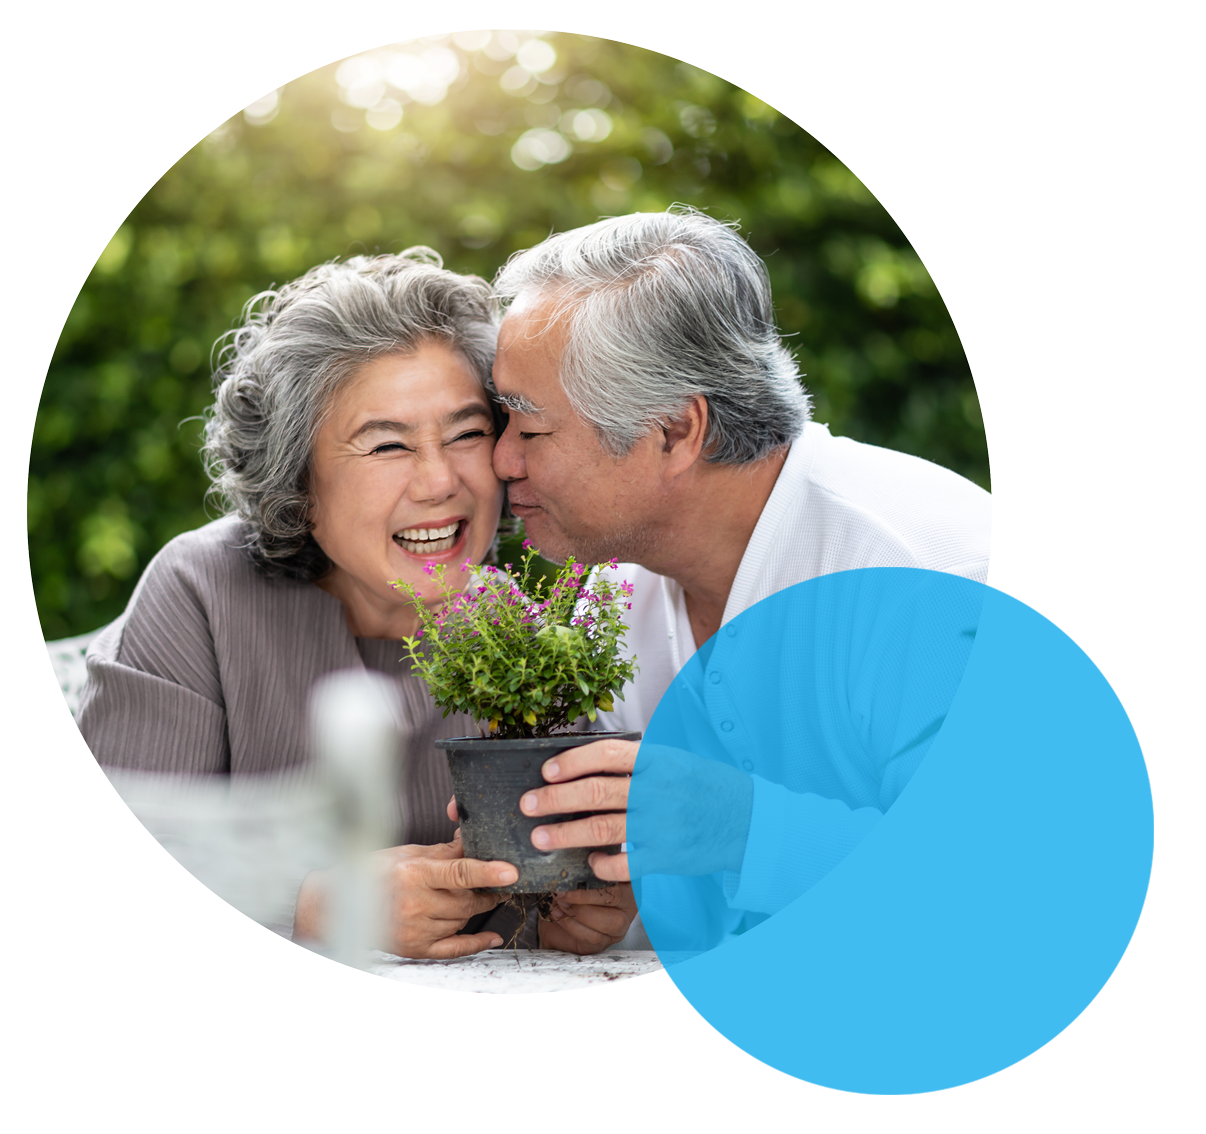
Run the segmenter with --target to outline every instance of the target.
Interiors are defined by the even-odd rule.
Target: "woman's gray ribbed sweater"
[[[462,715],[441,716],[421,680],[410,673],[400,642],[353,638],[341,602],[312,583],[267,579],[256,570],[244,548],[244,526],[229,516],[173,540],[150,562],[124,614],[95,638],[86,656],[89,675],[76,722],[101,765],[190,775],[273,773],[307,763],[307,700],[313,681],[332,670],[367,667],[397,679],[404,705],[402,778],[399,794],[397,842],[430,844],[451,839],[455,826],[444,814],[452,789],[444,757],[432,747],[436,737],[476,734],[472,720]]]

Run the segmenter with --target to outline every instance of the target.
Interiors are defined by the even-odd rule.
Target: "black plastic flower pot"
[[[561,849],[548,852],[539,851],[531,842],[531,832],[536,826],[587,817],[596,811],[534,818],[523,815],[518,806],[524,792],[546,785],[540,770],[545,762],[559,752],[603,739],[640,740],[639,731],[559,735],[531,739],[449,738],[435,740],[436,747],[445,751],[452,778],[466,856],[477,859],[508,861],[517,867],[520,879],[513,885],[489,890],[501,894],[535,894],[607,887],[610,883],[597,879],[587,860],[596,849],[618,854],[619,847]]]

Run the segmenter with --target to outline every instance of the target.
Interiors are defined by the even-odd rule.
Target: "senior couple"
[[[917,458],[838,438],[810,420],[808,395],[776,332],[766,268],[734,229],[690,209],[617,217],[553,237],[508,261],[493,284],[447,272],[429,249],[323,265],[253,302],[221,354],[205,446],[206,463],[226,516],[171,541],[148,566],[124,614],[93,641],[78,725],[102,765],[199,775],[279,772],[307,761],[306,702],[313,681],[332,670],[366,667],[395,677],[403,694],[405,751],[396,803],[397,845],[377,853],[391,909],[384,949],[408,957],[457,957],[500,945],[517,930],[516,913],[477,889],[514,881],[514,866],[463,857],[446,767],[432,740],[476,731],[469,718],[443,718],[403,658],[400,639],[416,631],[417,614],[389,581],[425,582],[424,565],[434,562],[468,586],[462,565],[487,559],[506,503],[545,557],[599,563],[616,557],[634,590],[627,642],[641,670],[604,726],[643,731],[672,680],[723,625],[760,600],[806,580],[863,567],[918,567],[983,581],[987,571],[989,496],[956,474]],[[788,803],[747,767],[701,777],[686,763],[702,809],[735,834],[717,861],[684,873],[713,872],[739,920],[745,832],[767,821],[808,824],[818,803],[838,812],[847,845],[891,802],[880,786],[822,788],[797,780]],[[529,816],[606,809],[608,816],[535,828],[537,848],[622,844],[629,791],[638,745],[604,740],[556,757],[544,769],[547,786],[519,801]],[[530,943],[587,954],[623,940],[635,916],[627,857],[597,852],[591,865],[612,887],[560,895],[549,919],[526,928]],[[324,904],[321,874],[302,883],[293,924],[296,940],[322,940]],[[775,869],[799,891],[826,868]]]

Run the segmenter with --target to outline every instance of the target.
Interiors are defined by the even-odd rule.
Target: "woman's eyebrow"
[[[413,432],[419,427],[415,424],[391,420],[375,419],[363,423],[352,435],[354,439],[368,433],[383,432],[406,435]],[[477,403],[473,403],[462,407],[447,414],[440,421],[441,426],[456,425],[468,420],[479,419],[491,420],[489,409]]]
[[[416,428],[413,424],[387,420],[371,420],[362,424],[351,437],[354,439],[368,433],[379,432],[405,434],[413,432]]]
[[[443,419],[442,424],[447,425],[458,424],[465,421],[481,418],[492,421],[492,415],[487,407],[478,403],[472,403],[450,413]]]

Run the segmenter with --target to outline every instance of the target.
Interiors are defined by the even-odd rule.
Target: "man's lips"
[[[536,500],[526,500],[521,497],[519,499],[509,487],[508,490],[508,503],[513,511],[519,509],[530,511],[534,511],[541,510],[541,506]]]

